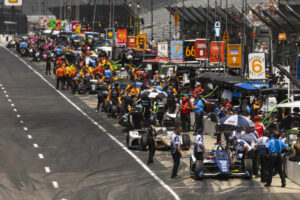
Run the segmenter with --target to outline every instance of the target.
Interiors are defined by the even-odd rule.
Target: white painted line
[[[13,107],[16,105],[12,104],[10,105]]]
[[[6,88],[2,87],[2,91],[3,90]]]
[[[5,49],[17,58],[23,63],[38,76],[55,91],[60,95],[76,109],[82,114],[85,116],[94,124],[116,143],[126,152],[139,164],[143,167],[145,171],[149,173],[156,181],[168,191],[169,191],[172,196],[177,200],[180,200],[180,198],[170,186],[168,185],[151,170],[147,165],[143,163],[143,161],[139,158],[123,144],[118,139],[108,132],[92,118],[74,103],[60,91],[55,89],[57,88],[54,86],[47,80],[37,71],[23,60],[15,54],[9,50],[5,48]]]
[[[24,127],[24,130],[27,131],[29,129],[26,127]]]
[[[28,139],[32,139],[32,136],[30,135],[28,135]]]
[[[51,171],[49,167],[45,167],[45,172],[47,173],[51,173]]]
[[[4,85],[0,84],[0,88],[1,87]]]
[[[13,109],[15,113],[16,111],[17,113],[17,109]]]
[[[8,93],[6,92],[8,91],[4,91],[4,94]]]
[[[16,116],[19,118],[22,116],[18,115]]]
[[[20,123],[23,124],[24,123],[21,119]]]
[[[55,181],[52,182],[54,188],[59,188],[59,186],[57,182]]]
[[[38,155],[40,159],[44,159],[44,158],[43,154],[38,154]]]
[[[34,148],[38,148],[38,144],[33,144]]]
[[[6,95],[4,95],[8,98],[10,96]]]
[[[8,99],[8,102],[11,102],[11,99]]]

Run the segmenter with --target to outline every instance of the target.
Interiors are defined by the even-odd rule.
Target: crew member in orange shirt
[[[59,83],[61,82],[62,91],[64,88],[64,84],[63,80],[65,75],[65,73],[64,69],[60,68],[59,67],[56,71],[56,75],[57,81],[56,88],[58,91],[59,87]]]

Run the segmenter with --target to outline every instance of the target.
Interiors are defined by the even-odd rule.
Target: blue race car
[[[232,175],[240,176],[244,176],[248,178],[252,178],[252,159],[244,159],[242,155],[238,155],[235,163],[231,164],[230,152],[227,148],[226,150],[222,145],[218,145],[216,150],[212,150],[211,152],[203,152],[203,160],[196,160],[194,153],[190,158],[190,175],[194,176],[195,180],[203,178],[203,177],[222,176],[228,177]]]

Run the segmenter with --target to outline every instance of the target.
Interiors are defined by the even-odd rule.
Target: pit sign
[[[146,34],[139,34],[141,35],[137,35],[136,38],[136,50],[139,51],[145,51],[147,48],[147,38]]]
[[[240,44],[228,44],[227,51],[227,66],[230,68],[241,68],[242,64],[242,45]]]
[[[5,0],[4,3],[5,6],[22,6],[22,0]]]
[[[184,42],[184,60],[187,61],[196,61],[195,56],[195,40],[187,40],[185,41]]]
[[[158,42],[157,45],[157,57],[164,58],[168,58],[169,54],[169,51],[168,42]]]
[[[181,40],[172,40],[170,43],[170,54],[171,60],[176,61],[182,61],[183,59],[183,41]]]
[[[248,55],[249,65],[249,78],[252,79],[256,79],[254,80],[260,79],[264,79],[266,78],[265,67],[265,53],[251,53]]]
[[[198,60],[204,60],[208,59],[208,53],[207,44],[207,40],[205,39],[196,39],[195,44],[195,59]]]

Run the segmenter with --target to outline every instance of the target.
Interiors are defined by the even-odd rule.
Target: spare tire
[[[199,177],[199,174],[202,170],[203,172],[203,161],[201,160],[196,160],[195,164],[194,173],[194,179],[197,180],[201,179],[203,177]]]
[[[185,150],[189,150],[190,148],[191,141],[190,140],[190,136],[187,134],[183,134],[182,137],[182,149]]]
[[[147,150],[148,142],[148,134],[142,134],[141,139],[141,146],[142,150],[146,151]]]
[[[253,163],[252,159],[244,159],[245,172],[246,171],[248,171],[249,175],[249,177],[247,178],[251,179],[253,174]]]

